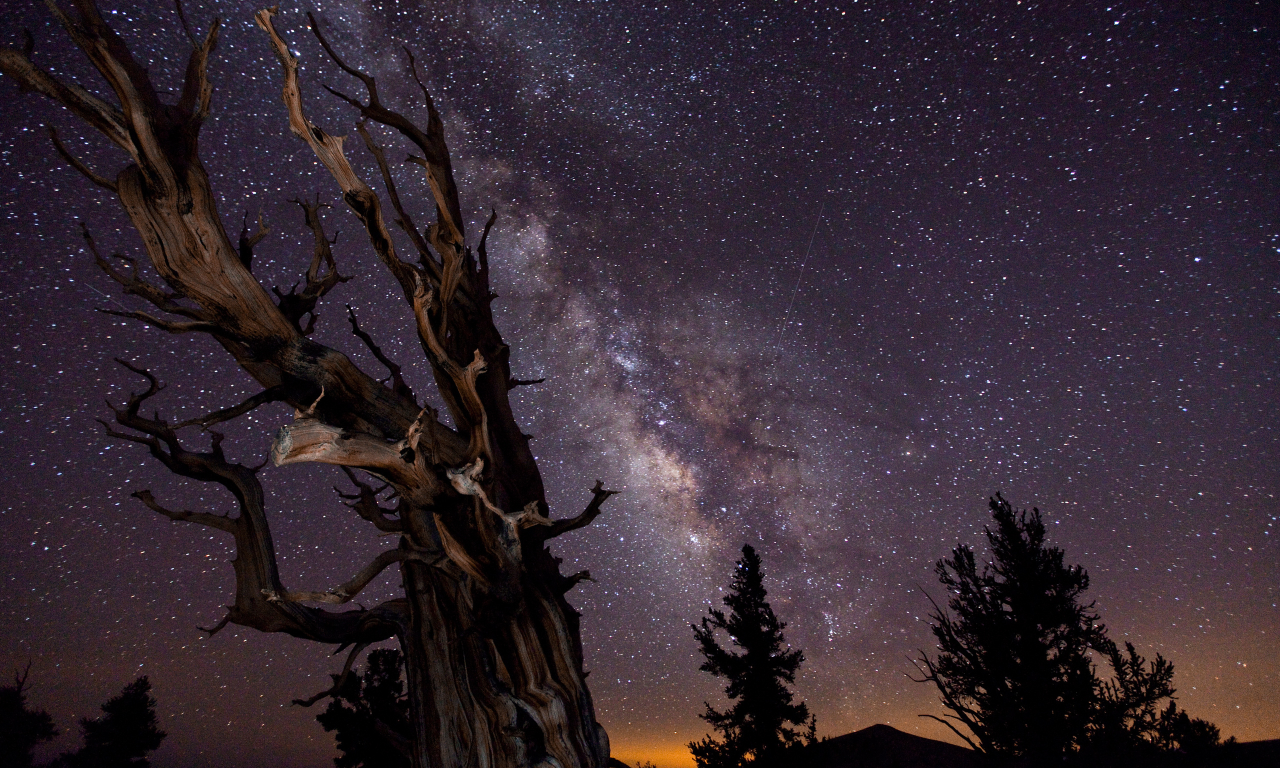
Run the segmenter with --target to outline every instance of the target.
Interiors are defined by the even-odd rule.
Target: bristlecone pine
[[[118,104],[53,76],[32,62],[33,42],[0,51],[0,70],[21,86],[60,103],[127,153],[130,162],[111,179],[75,159],[51,131],[54,148],[77,170],[118,199],[145,243],[148,258],[168,288],[144,281],[130,258],[101,255],[86,228],[85,238],[101,269],[125,291],[160,310],[115,312],[175,334],[208,333],[264,388],[260,394],[220,411],[176,424],[143,414],[142,405],[162,388],[151,372],[123,363],[149,384],[104,424],[111,436],[145,445],[153,457],[178,475],[223,486],[239,504],[238,516],[170,510],[146,489],[133,495],[162,516],[222,530],[235,538],[236,601],[211,633],[230,623],[353,648],[346,667],[369,644],[396,636],[405,657],[412,718],[412,739],[401,745],[416,768],[496,767],[595,768],[609,762],[609,747],[585,683],[578,617],[563,595],[590,574],[562,575],[545,542],[593,521],[610,492],[597,482],[585,511],[575,517],[551,520],[539,470],[509,405],[508,390],[522,383],[511,377],[508,348],[493,324],[486,239],[495,219],[491,216],[472,253],[465,240],[461,212],[440,116],[424,86],[425,129],[380,102],[375,80],[341,60],[311,19],[312,30],[339,67],[364,83],[367,103],[337,94],[360,111],[357,131],[378,162],[386,196],[416,252],[414,263],[397,254],[379,195],[359,178],[343,154],[342,141],[311,122],[303,112],[296,60],[273,24],[274,10],[260,10],[255,19],[279,61],[289,128],[331,172],[347,205],[363,225],[375,255],[398,283],[439,392],[456,428],[449,428],[414,395],[392,363],[350,316],[352,330],[390,372],[387,385],[360,369],[345,354],[310,340],[316,302],[341,281],[315,204],[301,203],[315,243],[302,290],[269,294],[251,273],[252,251],[266,229],[231,240],[216,209],[214,192],[197,152],[197,137],[211,105],[206,66],[218,38],[218,21],[192,47],[179,98],[162,100],[148,73],[89,0],[76,0],[74,15],[49,4],[61,25],[109,85]],[[294,420],[280,429],[269,451],[275,465],[318,462],[340,466],[354,486],[346,499],[362,518],[400,541],[341,586],[320,592],[291,590],[281,582],[256,470],[227,461],[215,431],[209,451],[190,448],[178,434],[185,427],[213,427],[275,400],[295,407]],[[419,230],[396,191],[384,154],[365,127],[367,121],[390,127],[414,145],[434,196],[436,223]],[[344,604],[393,563],[401,568],[404,596],[365,609],[336,612],[315,604]]]

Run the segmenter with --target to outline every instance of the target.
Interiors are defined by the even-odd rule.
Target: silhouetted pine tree
[[[1038,510],[1016,512],[999,494],[989,502],[995,525],[985,529],[992,560],[979,570],[971,547],[961,545],[936,565],[937,576],[950,594],[947,611],[934,604],[932,629],[940,647],[936,661],[922,653],[918,663],[924,681],[934,682],[950,715],[939,719],[978,751],[1047,759],[1077,750],[1087,739],[1100,687],[1088,654],[1091,649],[1105,651],[1109,645],[1093,603],[1083,602],[1090,578],[1081,566],[1065,566],[1063,550],[1045,546],[1045,529]],[[962,723],[970,733],[957,729],[951,721]]]
[[[1156,723],[1154,742],[1161,750],[1168,752],[1177,751],[1195,755],[1202,755],[1222,745],[1221,734],[1217,726],[1201,718],[1192,718],[1177,708],[1176,702],[1170,701]],[[1227,740],[1228,745],[1234,743],[1233,737]]]
[[[1163,718],[1159,703],[1173,696],[1176,690],[1172,687],[1173,665],[1158,654],[1154,660],[1148,664],[1131,643],[1126,643],[1127,655],[1112,642],[1106,650],[1115,678],[1101,684],[1089,743],[1094,751],[1113,754],[1157,745],[1159,741],[1158,728]]]
[[[950,714],[938,719],[980,752],[1027,757],[1036,764],[1078,753],[1082,765],[1101,759],[1152,756],[1171,751],[1202,752],[1220,744],[1220,731],[1208,721],[1190,718],[1172,702],[1174,666],[1159,654],[1149,663],[1127,642],[1124,652],[1108,639],[1092,602],[1083,602],[1090,581],[1082,566],[1065,566],[1063,550],[1045,546],[1045,528],[1038,510],[1016,512],[999,494],[989,501],[995,527],[985,528],[991,559],[980,571],[969,546],[956,546],[951,557],[937,562],[937,576],[950,595],[945,611],[935,601],[932,628],[940,649],[936,661],[923,652],[917,663],[922,682],[933,682]],[[1103,681],[1089,658],[1091,650],[1108,659],[1114,676]],[[964,725],[968,734],[955,727],[953,722]]]
[[[1115,677],[1102,683],[1087,749],[1087,754],[1113,757],[1155,755],[1165,752],[1203,753],[1221,744],[1220,730],[1208,721],[1190,717],[1171,700],[1176,692],[1172,684],[1174,666],[1159,654],[1149,664],[1130,643],[1126,643],[1124,652],[1111,643],[1107,653]]]
[[[408,703],[402,678],[403,660],[399,651],[394,649],[379,649],[369,653],[365,675],[353,674],[347,676],[324,712],[317,716],[317,721],[329,732],[336,732],[337,747],[342,754],[334,759],[336,768],[408,768],[411,760],[396,746],[397,742],[408,744]],[[340,678],[334,675],[335,685]]]
[[[804,658],[801,650],[785,651],[784,623],[778,620],[767,601],[760,560],[751,545],[745,545],[735,570],[730,593],[723,600],[730,614],[711,608],[699,625],[691,625],[705,660],[699,669],[728,680],[725,692],[734,705],[722,713],[708,705],[701,717],[722,735],[718,741],[710,736],[688,744],[699,768],[730,768],[767,762],[787,749],[800,743],[803,735],[790,726],[808,725],[805,735],[812,742],[816,725],[804,703],[793,703],[789,685],[794,683],[795,675]],[[723,630],[740,652],[724,649],[717,640],[716,630]]]
[[[13,686],[0,686],[0,768],[29,768],[32,764],[34,747],[51,739],[58,734],[51,717],[44,711],[28,708],[26,703],[25,686],[30,667],[29,663],[27,669],[19,675],[15,670]]]
[[[85,744],[78,752],[64,755],[53,764],[59,768],[147,768],[150,764],[146,755],[159,747],[167,733],[158,729],[155,710],[156,700],[150,695],[151,687],[148,677],[142,676],[125,687],[120,694],[101,705],[103,716],[95,720],[84,718],[80,722]]]

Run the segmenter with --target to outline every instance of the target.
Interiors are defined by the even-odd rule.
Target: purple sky
[[[761,550],[773,605],[807,659],[795,687],[829,736],[880,722],[936,738],[946,732],[917,713],[942,714],[934,693],[906,679],[916,648],[932,648],[921,587],[934,590],[933,564],[959,542],[979,545],[990,493],[1044,511],[1052,542],[1085,567],[1111,636],[1174,661],[1180,706],[1243,740],[1280,737],[1279,503],[1280,213],[1278,14],[1274,3],[780,3],[730,4],[342,2],[284,3],[278,23],[301,57],[308,110],[330,133],[353,133],[354,114],[319,86],[356,87],[324,61],[302,13],[312,9],[348,59],[375,73],[388,101],[421,117],[401,46],[415,50],[444,113],[470,232],[492,206],[501,216],[490,241],[500,328],[514,348],[514,375],[548,381],[519,391],[516,407],[535,443],[554,515],[576,514],[596,477],[622,491],[593,526],[556,542],[567,573],[588,567],[598,581],[577,588],[593,694],[619,757],[682,765],[682,744],[707,732],[696,716],[720,685],[699,671],[689,625],[718,597],[744,541]],[[138,384],[112,357],[144,363],[171,385],[156,405],[172,417],[228,406],[254,387],[214,343],[153,332],[94,310],[134,305],[92,266],[77,232],[86,221],[102,248],[142,255],[120,206],[57,159],[41,126],[50,122],[89,164],[113,177],[124,159],[60,110],[0,77],[0,313],[0,443],[4,480],[0,666],[31,665],[31,696],[65,731],[52,750],[75,746],[75,722],[139,674],[150,674],[167,738],[155,766],[327,766],[333,740],[291,699],[323,689],[340,664],[329,648],[233,628],[207,640],[195,627],[216,622],[232,591],[228,544],[218,533],[162,520],[128,495],[148,487],[167,505],[228,511],[226,496],[170,477],[135,446],[110,441],[95,422]],[[346,282],[322,303],[318,337],[376,369],[342,319],[346,302],[422,393],[429,378],[406,310],[311,151],[287,132],[276,66],[249,3],[190,1],[186,12],[194,27],[224,19],[202,149],[229,231],[261,210],[273,234],[258,247],[254,271],[265,284],[288,287],[305,271],[310,235],[292,198],[320,194]],[[334,469],[291,466],[262,472],[286,583],[313,590],[341,582],[382,545],[333,495]],[[102,4],[155,77],[175,89],[187,49],[170,2]],[[11,0],[0,20],[5,45],[33,31],[36,61],[93,89],[100,87],[39,2]],[[264,407],[230,432],[231,456],[256,464],[287,412]],[[425,221],[425,185],[412,164],[395,171]],[[371,158],[351,141],[349,155],[371,182]],[[391,572],[370,599],[398,588]]]

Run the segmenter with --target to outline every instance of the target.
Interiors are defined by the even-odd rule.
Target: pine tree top
[[[720,742],[708,738],[690,745],[696,761],[707,768],[741,764],[744,759],[754,759],[799,743],[800,735],[791,726],[809,723],[812,736],[812,722],[806,705],[793,703],[793,694],[788,688],[804,658],[801,649],[788,650],[783,631],[787,625],[778,619],[767,600],[760,558],[749,544],[744,546],[734,571],[730,591],[723,601],[728,611],[712,608],[698,625],[691,625],[705,660],[699,669],[727,680],[725,694],[734,704],[722,713],[708,705],[702,717],[724,736]],[[730,645],[728,649],[720,644],[716,631],[727,633]]]

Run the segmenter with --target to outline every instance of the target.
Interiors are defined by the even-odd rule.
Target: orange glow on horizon
[[[1280,727],[1265,717],[1262,702],[1240,695],[1244,691],[1216,692],[1228,699],[1246,701],[1245,706],[1219,704],[1190,685],[1176,696],[1180,708],[1185,708],[1194,717],[1203,717],[1221,728],[1223,741],[1233,736],[1242,742],[1280,738]],[[657,768],[691,768],[695,765],[687,745],[689,741],[702,738],[707,732],[705,726],[689,724],[694,730],[678,727],[651,734],[619,728],[617,732],[612,731],[612,756],[632,766],[649,762]],[[917,716],[922,711],[942,715],[941,707],[922,707],[904,702],[905,706],[871,707],[860,718],[856,714],[829,712],[826,719],[818,706],[819,737],[834,737],[857,731],[878,723],[884,723],[906,733],[964,746],[964,742],[936,721]],[[1255,705],[1251,712],[1247,703]],[[1256,696],[1256,689],[1248,692]]]
[[[613,757],[626,763],[630,766],[650,762],[658,768],[691,768],[695,765],[686,743],[674,743],[664,740],[648,741],[637,739],[613,745],[611,752]]]

